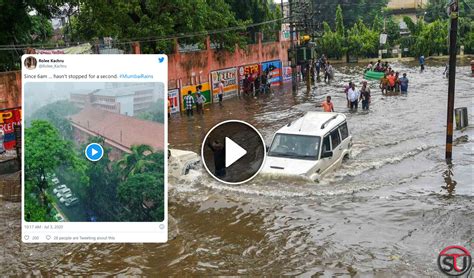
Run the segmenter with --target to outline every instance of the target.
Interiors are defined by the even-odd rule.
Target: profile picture
[[[31,70],[36,68],[37,64],[37,61],[35,57],[29,56],[31,57],[27,57],[24,61],[24,65],[26,68]]]

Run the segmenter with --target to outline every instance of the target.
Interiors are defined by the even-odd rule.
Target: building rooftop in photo
[[[164,149],[164,125],[161,123],[143,120],[90,107],[87,107],[69,118],[75,127],[80,128],[94,136],[100,136],[105,138],[106,142],[112,145],[117,144],[119,148],[125,148],[129,151],[132,145],[147,144],[157,151]]]

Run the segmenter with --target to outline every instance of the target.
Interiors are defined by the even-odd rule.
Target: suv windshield
[[[319,153],[320,137],[316,136],[295,135],[289,134],[277,134],[274,139],[268,153],[269,156],[284,157],[315,160],[318,158]]]

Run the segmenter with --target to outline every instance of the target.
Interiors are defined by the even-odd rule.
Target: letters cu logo
[[[453,245],[454,246],[449,246],[444,249],[439,253],[438,260],[438,264],[439,268],[444,274],[452,276],[460,276],[464,274],[470,270],[472,261],[472,257],[467,249],[461,246]]]

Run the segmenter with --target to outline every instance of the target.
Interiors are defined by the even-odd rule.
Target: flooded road
[[[352,80],[359,86],[362,68],[350,65],[336,67],[335,81],[330,85],[319,83],[312,93],[301,91],[294,95],[287,91],[279,91],[270,96],[257,99],[236,99],[224,101],[224,106],[212,105],[203,117],[174,116],[170,121],[169,141],[174,148],[198,151],[206,132],[215,124],[224,120],[237,119],[246,121],[256,126],[269,144],[274,131],[308,111],[321,110],[314,106],[331,94],[337,112],[346,113],[349,129],[354,139],[353,156],[343,167],[316,184],[288,179],[268,180],[258,177],[247,184],[234,186],[217,183],[202,170],[191,171],[186,177],[170,177],[169,211],[176,220],[179,231],[176,237],[165,244],[76,244],[32,245],[20,243],[20,204],[0,203],[0,218],[4,225],[0,228],[3,244],[0,268],[5,275],[41,274],[46,275],[112,275],[116,274],[161,275],[246,275],[279,274],[309,276],[439,276],[436,261],[439,251],[451,244],[463,245],[473,253],[474,185],[474,157],[473,100],[474,78],[470,77],[470,69],[464,60],[464,65],[457,68],[455,107],[468,107],[471,126],[462,132],[455,131],[454,161],[453,172],[457,185],[454,193],[450,195],[441,187],[445,185],[442,173],[447,169],[444,159],[447,91],[448,81],[442,75],[445,66],[430,64],[422,74],[411,64],[393,64],[396,71],[407,72],[410,82],[408,96],[382,96],[377,83],[371,82],[372,102],[370,112],[349,112],[342,86]]]

